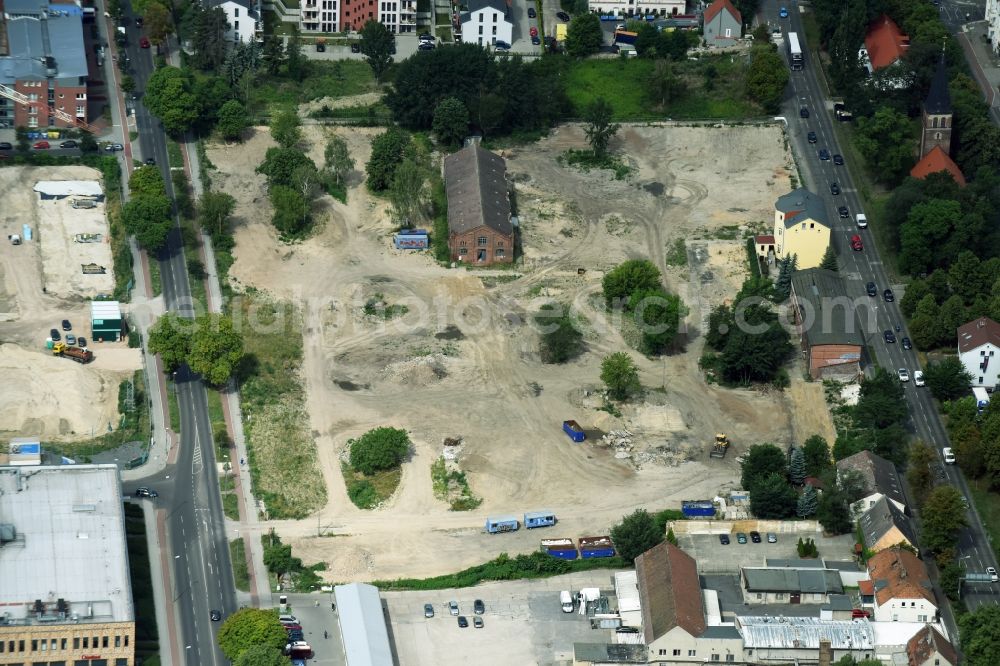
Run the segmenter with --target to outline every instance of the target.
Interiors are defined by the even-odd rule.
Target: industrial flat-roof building
[[[119,474],[116,465],[74,465],[68,466],[0,467],[0,582],[0,664],[127,666],[134,665],[135,619],[131,590]]]
[[[335,586],[334,591],[338,612],[342,642],[345,653],[347,666],[393,666],[392,652],[389,640],[386,621],[377,587],[360,583]]]
[[[91,301],[91,332],[93,341],[116,342],[120,340],[124,330],[124,323],[119,301]]]

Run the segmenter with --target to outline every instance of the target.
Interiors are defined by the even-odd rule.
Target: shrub
[[[386,470],[400,465],[409,450],[410,441],[405,430],[387,427],[380,427],[369,431],[357,439],[349,440],[350,454],[350,463],[354,470],[361,472],[366,475],[371,475],[380,470]]]

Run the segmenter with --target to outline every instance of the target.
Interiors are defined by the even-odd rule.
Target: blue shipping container
[[[582,427],[574,420],[568,420],[563,422],[563,431],[575,442],[581,442],[585,440],[586,436]]]
[[[565,560],[575,560],[578,556],[578,552],[575,547],[561,548],[551,547],[553,548],[547,548],[545,552],[554,557]]]
[[[580,554],[583,559],[610,557],[615,556],[615,549],[609,536],[600,536],[598,537],[583,537],[578,540]]]
[[[707,499],[702,501],[682,501],[682,512],[685,516],[692,517],[713,517],[716,512],[714,504]]]
[[[512,532],[518,530],[520,525],[516,516],[502,516],[498,517],[487,517],[485,528],[487,532],[492,533]]]
[[[532,528],[550,526],[555,525],[557,519],[552,511],[536,511],[525,513],[523,517],[525,527],[529,529]]]

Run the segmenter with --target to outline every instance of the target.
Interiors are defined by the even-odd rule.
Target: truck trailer
[[[551,511],[536,511],[534,512],[528,512],[524,513],[523,517],[525,528],[529,529],[533,528],[551,526],[556,524],[556,515]]]
[[[493,534],[517,531],[520,526],[519,519],[515,516],[500,516],[496,517],[487,517],[485,526],[485,530],[489,533]]]
[[[575,560],[578,556],[578,551],[572,539],[565,538],[559,539],[546,539],[541,541],[541,549],[546,553],[557,558],[567,560]]]
[[[609,536],[597,536],[595,537],[582,537],[578,539],[578,542],[581,558],[585,559],[609,557],[615,556],[616,552],[611,539]]]
[[[682,513],[687,517],[714,517],[716,512],[715,506],[711,500],[700,500],[696,501],[690,500],[682,501]]]
[[[585,440],[586,436],[582,427],[574,420],[568,420],[563,422],[563,431],[575,442],[581,442]]]
[[[58,342],[53,345],[52,350],[53,355],[61,356],[69,358],[79,363],[83,364],[88,363],[93,360],[93,354],[91,351],[77,347],[69,346],[64,342]]]

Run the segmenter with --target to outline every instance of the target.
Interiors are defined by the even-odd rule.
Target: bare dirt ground
[[[71,235],[80,233],[107,233],[103,203],[95,209],[79,210],[71,208],[68,200],[42,202],[32,189],[39,180],[94,180],[99,174],[87,167],[19,167],[0,170],[0,199],[5,203],[0,216],[3,237],[0,249],[0,371],[5,379],[0,385],[0,434],[14,436],[38,435],[51,440],[78,440],[91,437],[91,431],[103,432],[109,421],[117,422],[118,382],[142,366],[139,354],[121,344],[91,345],[96,361],[84,366],[64,358],[55,358],[43,348],[51,328],[59,329],[62,318],[71,320],[76,335],[89,336],[89,296],[112,288],[110,248],[106,243],[87,244],[88,251],[105,252],[90,259],[72,253],[79,250]],[[7,234],[20,233],[25,222],[33,227],[36,239],[14,247],[6,240]],[[108,267],[108,276],[83,276],[79,264],[92,261]]]
[[[236,261],[231,272],[234,282],[302,303],[305,311],[304,378],[308,410],[331,501],[316,517],[299,522],[277,521],[274,527],[306,562],[327,561],[331,581],[435,575],[478,563],[502,551],[525,552],[536,548],[539,535],[525,531],[499,536],[481,534],[485,515],[548,508],[559,515],[559,526],[544,536],[579,536],[602,533],[633,508],[675,506],[682,499],[711,497],[737,483],[736,455],[751,443],[791,441],[793,433],[783,395],[708,386],[696,364],[701,352],[701,322],[713,306],[733,297],[746,274],[745,246],[732,233],[772,218],[773,200],[788,189],[791,163],[779,128],[627,127],[611,145],[636,168],[628,181],[614,181],[608,171],[584,173],[558,165],[556,156],[586,143],[581,128],[567,125],[535,145],[507,152],[509,174],[517,187],[525,260],[514,270],[442,270],[427,255],[394,251],[385,203],[369,196],[355,173],[346,205],[326,199],[316,235],[299,245],[281,245],[271,227],[263,179],[252,173],[271,140],[260,131],[246,145],[209,148],[216,185],[237,198]],[[628,347],[618,326],[606,320],[599,298],[601,275],[623,259],[652,258],[691,309],[687,346],[663,359],[646,359]],[[381,424],[409,429],[415,448],[396,495],[378,511],[358,511],[347,499],[337,460],[348,439]],[[538,337],[526,320],[548,297],[570,305],[584,321],[587,353],[563,366],[545,366],[539,362]],[[433,496],[428,473],[445,437],[461,437],[465,442],[459,462],[484,504],[475,512],[455,513]],[[599,367],[604,354],[632,350],[648,394],[617,418],[601,410]],[[410,312],[389,323],[363,314],[363,303],[377,292],[390,304],[406,304]],[[341,129],[360,168],[367,161],[372,130]],[[728,433],[736,449],[724,462],[708,459],[708,444],[716,431]],[[587,442],[574,445],[560,430],[561,421],[573,417],[591,432]],[[617,453],[601,442],[600,433],[628,429],[632,448]],[[664,255],[678,237],[687,241],[688,266],[667,267]],[[323,127],[303,128],[318,163]]]

